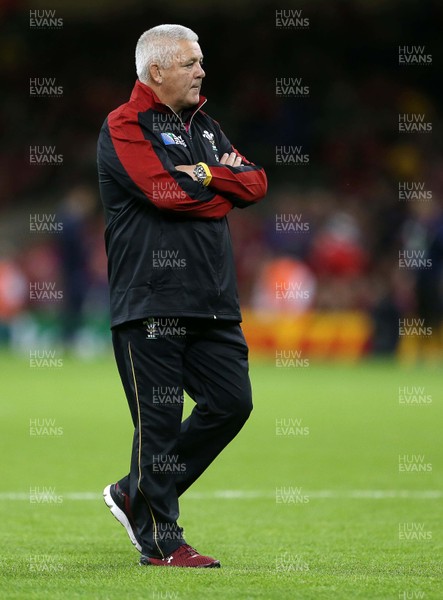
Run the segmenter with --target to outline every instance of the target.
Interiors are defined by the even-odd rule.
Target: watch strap
[[[202,183],[202,185],[207,186],[209,185],[212,179],[212,175],[210,170],[207,164],[203,162],[199,162],[196,166],[199,166],[203,168],[205,172],[206,176],[205,180]]]

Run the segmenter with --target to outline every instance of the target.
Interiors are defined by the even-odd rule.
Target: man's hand
[[[196,166],[197,165],[179,165],[174,168],[177,170],[184,172],[190,176],[194,181],[198,181],[194,174],[193,172]]]
[[[224,153],[220,160],[220,164],[236,167],[237,167],[241,166],[242,160],[241,156],[237,156],[235,152],[230,153],[232,154]]]

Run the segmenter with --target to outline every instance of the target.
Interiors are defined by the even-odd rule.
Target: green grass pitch
[[[2,374],[0,436],[2,471],[0,497],[1,525],[1,556],[0,599],[163,599],[194,600],[303,599],[322,600],[423,598],[427,600],[443,598],[442,568],[442,425],[443,385],[441,368],[423,365],[403,366],[390,361],[355,364],[310,364],[303,367],[277,368],[272,361],[253,359],[251,365],[255,409],[243,431],[181,500],[181,520],[187,541],[203,552],[220,558],[222,569],[194,570],[138,567],[138,555],[121,527],[110,514],[101,497],[102,488],[127,472],[132,433],[129,415],[112,355],[87,362],[67,356],[57,368],[30,368],[28,358],[3,354],[0,358]],[[31,435],[30,420],[46,420],[51,435]],[[49,489],[49,502],[38,502],[30,493]],[[407,404],[413,395],[423,396],[421,403]]]

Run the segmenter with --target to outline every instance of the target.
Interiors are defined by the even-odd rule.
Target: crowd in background
[[[424,317],[430,326],[440,326],[443,309],[443,196],[442,102],[438,89],[443,46],[439,28],[443,15],[443,6],[436,2],[383,3],[376,9],[366,2],[336,1],[316,8],[300,1],[299,7],[310,23],[303,28],[278,28],[275,21],[276,2],[265,2],[252,11],[249,2],[235,14],[211,3],[192,16],[177,7],[177,20],[199,33],[207,75],[202,91],[208,98],[207,109],[242,153],[267,169],[269,180],[269,195],[257,207],[233,211],[229,218],[235,248],[241,305],[261,310],[281,310],[268,295],[274,273],[295,273],[309,291],[307,303],[286,304],[287,310],[364,310],[374,317],[374,351],[394,351],[398,335],[398,317]],[[102,215],[96,177],[96,140],[102,123],[108,112],[127,100],[135,79],[133,55],[136,38],[149,27],[172,19],[159,5],[147,11],[143,3],[133,3],[131,9],[65,19],[62,30],[32,30],[24,3],[10,1],[3,10],[5,32],[0,43],[0,74],[4,83],[0,103],[0,320],[4,337],[8,337],[7,325],[18,316],[28,313],[59,318],[61,335],[70,341],[87,319],[95,318],[106,324],[108,303]],[[64,159],[58,166],[37,166],[29,162],[29,146],[54,146]],[[399,65],[399,46],[423,46],[432,59],[429,64]],[[58,233],[30,232],[30,214],[53,214],[64,230]],[[54,78],[63,91],[54,97],[30,96],[30,78]],[[55,282],[55,289],[63,292],[61,301],[31,299],[29,282]],[[409,133],[399,131],[399,114],[423,115],[433,131]],[[303,165],[277,164],[276,147],[301,147],[309,159]],[[305,93],[283,97],[276,91],[276,78],[299,78]],[[428,268],[400,268],[398,252],[422,252]],[[406,200],[399,198],[399,187],[421,185],[424,198]],[[276,223],[291,221],[299,227],[283,229]]]

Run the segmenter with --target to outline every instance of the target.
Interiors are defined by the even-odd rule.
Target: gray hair
[[[164,24],[152,28],[144,32],[140,37],[137,43],[135,53],[136,70],[139,80],[144,83],[148,83],[150,80],[149,68],[151,64],[157,63],[164,68],[168,68],[172,65],[174,56],[179,51],[178,40],[188,40],[193,42],[197,42],[199,38],[195,32],[188,28],[177,24]]]

